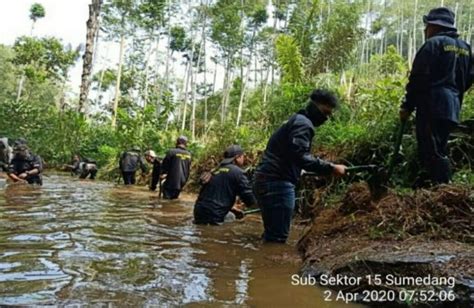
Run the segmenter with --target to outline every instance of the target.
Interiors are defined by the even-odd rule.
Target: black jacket
[[[39,174],[28,176],[26,179],[29,184],[42,184],[42,180],[41,173],[43,169],[42,159],[38,155],[30,154],[28,158],[23,159],[15,155],[10,163],[8,173],[14,174],[18,176],[22,173],[35,169],[39,169]]]
[[[147,170],[146,165],[143,159],[140,154],[140,153],[133,151],[127,151],[122,154],[119,163],[120,170],[123,172],[134,172],[138,170],[139,167],[144,173]]]
[[[191,162],[191,153],[183,148],[177,147],[169,150],[163,160],[161,173],[167,175],[166,180],[163,185],[164,189],[180,190],[183,188],[189,178]]]
[[[472,54],[471,47],[464,41],[459,39],[455,31],[441,32],[427,40],[417,53],[414,60],[412,69],[406,89],[406,95],[401,107],[410,111],[417,109],[417,117],[428,117],[431,119],[443,119],[458,123],[460,119],[460,112],[465,91],[471,86],[473,81],[472,62]]]
[[[242,201],[248,206],[256,205],[256,200],[247,177],[242,169],[232,163],[221,164],[218,169],[212,172],[211,180],[203,186],[200,192],[194,208],[195,223],[207,223],[214,224],[223,222],[226,215],[232,208],[236,200],[236,196],[239,196]]]
[[[157,187],[158,181],[159,183],[159,179],[161,172],[161,162],[159,158],[155,158],[153,162],[152,177],[150,185],[150,190],[155,191]]]
[[[310,153],[315,128],[312,122],[306,115],[306,111],[302,110],[295,114],[271,136],[263,155],[262,159],[256,169],[256,175],[262,174],[266,177],[277,180],[289,181],[294,184],[298,181],[302,169],[308,171],[320,173],[322,175],[329,175],[334,169],[332,164],[316,157]]]

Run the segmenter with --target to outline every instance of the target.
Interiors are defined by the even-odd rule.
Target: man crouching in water
[[[249,182],[244,172],[241,168],[244,164],[245,160],[244,153],[240,146],[236,145],[232,145],[225,150],[224,158],[217,169],[213,171],[211,176],[204,180],[204,184],[200,192],[194,208],[194,223],[199,224],[204,224],[219,225],[225,222],[232,221],[236,218],[242,218],[244,213],[233,208],[237,194],[246,206],[252,206],[256,204],[256,200]]]
[[[9,166],[7,174],[9,178],[15,182],[25,182],[23,183],[42,185],[42,178],[41,173],[43,168],[42,163],[40,156],[32,154],[26,144],[16,144],[13,151],[14,155],[12,160]]]
[[[66,168],[71,170],[71,173],[76,176],[77,176],[78,174],[80,179],[85,179],[88,177],[92,180],[94,180],[97,174],[98,170],[97,163],[94,161],[87,159],[82,159],[79,154],[75,154],[73,157],[72,164],[70,165],[66,165]]]

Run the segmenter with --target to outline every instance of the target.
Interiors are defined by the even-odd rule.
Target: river
[[[52,174],[44,178],[44,186],[40,188],[27,185],[8,185],[0,189],[0,305],[88,305],[129,307],[150,306],[233,306],[238,305],[254,307],[348,307],[341,303],[325,302],[322,289],[310,286],[292,286],[290,277],[299,271],[300,264],[294,246],[303,229],[294,226],[289,245],[270,245],[261,243],[262,224],[258,215],[250,216],[241,221],[217,227],[192,225],[193,195],[184,195],[179,201],[162,201],[143,187],[124,187],[105,182],[81,181],[70,177]]]

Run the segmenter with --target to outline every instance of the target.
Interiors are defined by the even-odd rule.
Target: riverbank
[[[353,285],[334,285],[333,287],[358,296],[357,301],[368,299],[363,295],[364,290],[383,290],[389,294],[394,294],[399,303],[411,303],[422,302],[441,305],[440,300],[461,306],[473,304],[474,287],[474,194],[471,187],[455,186],[441,186],[432,190],[421,190],[408,194],[399,194],[391,192],[379,201],[372,200],[367,185],[358,182],[350,187],[341,201],[334,208],[319,209],[308,232],[299,240],[298,247],[303,257],[304,265],[302,271],[305,275],[320,278],[323,274],[332,276],[341,275],[352,277],[361,277],[360,283]],[[455,283],[449,286],[444,283],[431,282],[427,284],[417,285],[409,277],[420,277],[451,278]],[[407,289],[413,292],[412,297],[402,296]],[[381,294],[377,293],[374,299],[382,299]],[[393,276],[396,281],[388,279]],[[374,278],[381,279],[374,282]],[[449,295],[449,299],[442,300]]]

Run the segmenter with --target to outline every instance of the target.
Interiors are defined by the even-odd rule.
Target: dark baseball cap
[[[15,146],[14,144],[13,151],[16,152],[20,152],[29,150],[29,147],[25,144],[16,144]]]
[[[15,139],[14,146],[21,145],[27,145],[27,140],[24,138],[21,137],[19,138],[16,140]]]
[[[450,29],[456,30],[456,28],[454,24],[455,22],[455,14],[448,8],[444,7],[440,7],[438,8],[432,9],[428,14],[423,16],[423,22],[426,24],[430,24],[437,25]]]
[[[178,137],[176,142],[177,144],[181,144],[186,145],[188,141],[188,138],[186,136],[182,135]]]
[[[221,163],[225,164],[228,163],[233,162],[236,156],[244,154],[244,152],[240,145],[231,145],[225,150],[224,154],[224,158]]]

